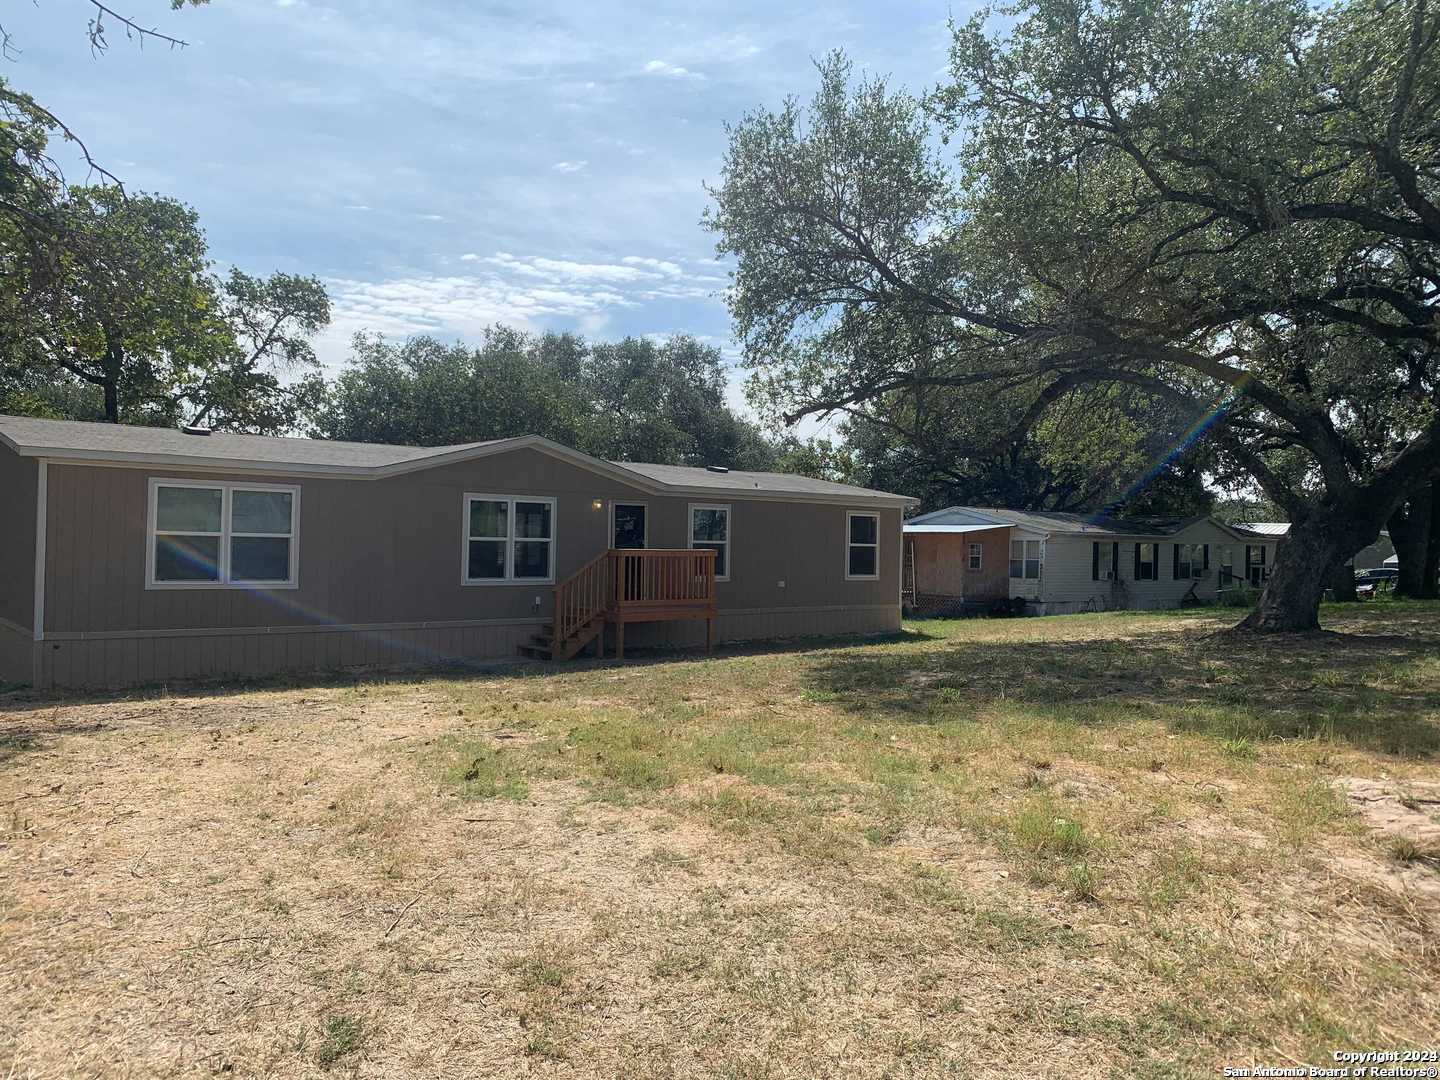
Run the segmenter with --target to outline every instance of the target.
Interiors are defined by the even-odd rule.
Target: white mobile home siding
[[[1219,582],[1220,548],[1228,544],[1233,551],[1234,573],[1244,575],[1244,542],[1208,522],[1201,521],[1180,532],[1161,538],[1114,538],[1066,534],[1051,536],[1045,546],[1045,558],[1040,587],[1031,598],[1045,614],[1060,614],[1084,610],[1134,609],[1141,610],[1173,608],[1196,584],[1196,595],[1203,600],[1215,600]],[[1174,549],[1177,544],[1210,545],[1209,571],[1201,579],[1174,579]],[[1158,580],[1135,580],[1135,548],[1138,543],[1153,543],[1157,546]],[[1111,543],[1119,543],[1118,586],[1102,578],[1110,566]],[[1101,581],[1092,578],[1092,544],[1101,543]],[[1273,565],[1275,542],[1266,542],[1267,565]],[[1252,546],[1261,542],[1251,539]]]

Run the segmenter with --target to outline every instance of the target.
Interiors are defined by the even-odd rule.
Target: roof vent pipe
[[[181,428],[184,434],[195,436],[208,436],[212,434],[211,429],[205,427],[193,425],[187,425]]]
[[[724,466],[711,464],[706,466],[706,470],[710,472],[724,474],[730,472],[729,468]]]

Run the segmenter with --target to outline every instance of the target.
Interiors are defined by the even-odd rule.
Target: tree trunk
[[[1356,602],[1358,598],[1355,576],[1355,566],[1348,561],[1338,566],[1332,573],[1331,577],[1330,590],[1336,602]]]
[[[1436,513],[1440,506],[1437,490],[1440,481],[1430,481],[1416,491],[1390,516],[1388,524],[1391,541],[1395,549],[1399,568],[1395,589],[1396,595],[1417,598],[1434,598],[1436,594],[1434,566],[1426,566],[1436,542]]]
[[[1236,630],[1260,633],[1275,633],[1317,631],[1320,627],[1318,615],[1320,603],[1337,570],[1344,570],[1347,562],[1378,535],[1378,525],[1367,526],[1342,513],[1331,513],[1292,523],[1288,534],[1277,547],[1274,565],[1255,609],[1237,626]]]
[[[1440,479],[1432,483],[1430,526],[1427,548],[1422,565],[1421,586],[1419,597],[1429,599],[1440,598]]]
[[[104,377],[103,385],[106,422],[118,424],[120,420],[118,391],[123,368],[123,352],[117,344],[109,343],[107,347],[103,365]]]

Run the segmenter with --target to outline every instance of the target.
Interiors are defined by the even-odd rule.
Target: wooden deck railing
[[[612,562],[613,610],[617,613],[638,612],[642,609],[701,608],[713,605],[715,601],[715,551],[708,549],[622,549],[609,552]]]
[[[553,653],[558,656],[563,646],[600,617],[619,622],[702,616],[713,616],[716,602],[715,550],[708,549],[611,549],[598,555],[554,588]]]
[[[557,656],[561,646],[598,616],[607,611],[613,600],[611,581],[613,552],[605,551],[596,556],[575,573],[554,587],[553,650]]]

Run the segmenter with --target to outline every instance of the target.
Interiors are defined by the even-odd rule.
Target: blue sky
[[[797,4],[751,3],[697,7],[626,2],[568,3],[314,2],[310,0],[217,0],[207,7],[172,13],[166,0],[107,0],[117,11],[191,41],[184,51],[129,44],[115,26],[109,53],[93,58],[83,33],[92,8],[82,0],[38,0],[6,7],[5,23],[21,53],[4,71],[83,136],[93,153],[132,189],[168,193],[197,207],[217,264],[317,274],[327,283],[335,308],[335,324],[318,344],[327,365],[342,365],[354,330],[472,339],[490,323],[578,330],[597,337],[689,332],[735,355],[721,293],[727,269],[698,223],[725,147],[724,122],[815,88],[812,59],[842,46],[859,65],[915,88],[935,83],[945,63],[945,18],[968,8],[933,2]]]

